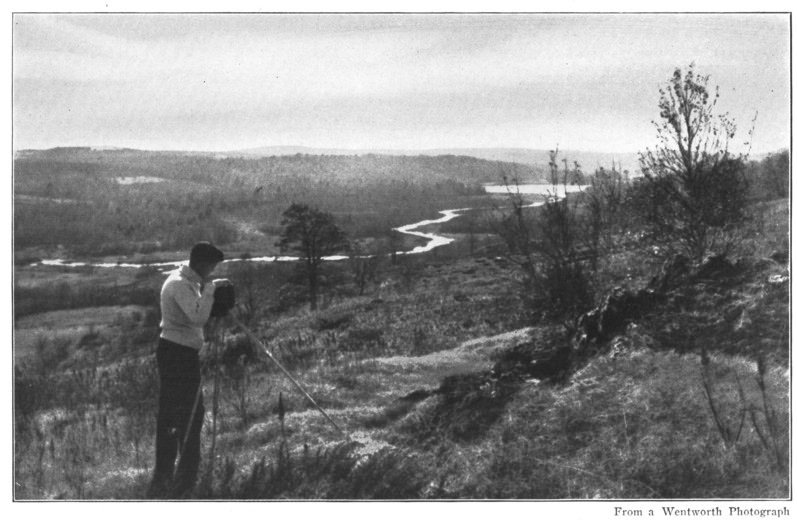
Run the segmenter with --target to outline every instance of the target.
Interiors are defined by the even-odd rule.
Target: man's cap
[[[192,265],[203,262],[218,263],[224,261],[224,256],[223,252],[208,242],[203,241],[197,243],[192,247],[190,255],[190,262]]]

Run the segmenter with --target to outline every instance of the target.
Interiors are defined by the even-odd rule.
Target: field
[[[216,275],[234,280],[240,308],[235,312],[346,433],[337,432],[229,317],[211,321],[202,355],[205,405],[201,481],[192,499],[572,499],[789,498],[790,412],[789,264],[780,258],[789,248],[789,199],[757,203],[758,211],[731,261],[732,271],[707,274],[699,271],[574,367],[563,379],[545,378],[518,361],[526,353],[565,346],[572,340],[558,323],[538,319],[525,305],[516,267],[508,262],[490,225],[497,202],[477,193],[441,201],[447,205],[404,217],[431,218],[439,210],[473,205],[487,208],[433,229],[456,239],[453,244],[417,256],[380,257],[362,289],[353,282],[351,262],[328,263],[318,311],[308,310],[289,264],[224,263]],[[152,355],[158,334],[157,293],[165,275],[156,268],[68,268],[27,264],[38,253],[57,254],[58,243],[31,243],[20,249],[15,274],[15,498],[20,499],[144,499],[153,464],[157,377]],[[606,259],[603,288],[645,288],[667,261],[633,240]],[[267,228],[231,238],[232,252],[266,253],[258,232],[278,236],[273,218]],[[179,249],[157,248],[145,254],[150,261],[180,258]],[[82,196],[54,191],[50,197],[69,199]],[[66,256],[85,258],[85,249],[65,252]],[[117,251],[96,260],[117,259]]]

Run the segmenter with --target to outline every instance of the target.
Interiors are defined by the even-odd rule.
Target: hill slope
[[[228,156],[249,156],[254,157],[302,154],[311,155],[370,155],[368,154],[403,156],[466,156],[485,160],[524,164],[544,173],[548,171],[549,150],[517,148],[452,148],[409,150],[387,149],[331,149],[295,146],[273,146],[256,148],[227,152]],[[615,165],[620,169],[626,169],[633,174],[639,169],[637,153],[627,152],[612,153],[571,150],[559,150],[559,159],[568,158],[571,162],[577,160],[586,174],[600,167],[608,169]]]
[[[247,338],[230,324],[219,323],[209,337],[232,352],[219,367],[219,410],[214,439],[211,414],[203,436],[205,461],[215,461],[196,497],[226,499],[306,498],[318,499],[611,498],[739,498],[788,497],[789,372],[782,362],[789,345],[775,325],[788,311],[787,266],[755,257],[727,279],[705,279],[699,295],[691,283],[615,337],[562,382],[555,383],[519,373],[506,379],[495,367],[518,347],[545,349],[569,343],[557,325],[523,326],[526,319],[505,263],[480,258],[394,268],[387,282],[364,297],[339,298],[319,313],[296,311],[255,319],[250,326],[350,438],[343,438],[268,361],[250,351],[245,364],[238,355],[246,353]],[[92,373],[64,373],[62,377],[29,375],[16,383],[29,390],[25,398],[42,400],[37,434],[18,421],[17,497],[141,498],[148,479],[156,378],[148,361],[120,365],[110,380]],[[717,326],[732,329],[739,323],[739,340],[748,339],[745,350],[717,335]],[[214,397],[214,364],[209,365],[204,378],[208,411]],[[102,344],[102,330],[78,350],[88,362],[93,344]],[[129,441],[136,453],[115,450],[114,435]],[[691,349],[675,332],[692,326]],[[738,302],[747,308],[754,326],[735,311]],[[59,469],[50,482],[37,480],[50,468]],[[701,361],[700,345],[708,350],[708,363]],[[624,264],[616,262],[617,273],[625,277]],[[756,354],[764,355],[764,365],[755,365]],[[212,360],[212,348],[203,357]]]

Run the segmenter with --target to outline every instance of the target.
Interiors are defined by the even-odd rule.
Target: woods
[[[503,163],[464,157],[320,156],[290,156],[253,159],[213,157],[208,155],[135,151],[94,151],[90,149],[58,149],[20,154],[15,160],[15,241],[18,248],[35,247],[53,248],[61,244],[77,256],[119,255],[181,249],[202,238],[242,249],[268,253],[280,231],[281,215],[293,201],[311,205],[334,215],[353,237],[389,237],[391,228],[435,214],[434,208],[464,206],[483,193],[481,183],[495,181]],[[520,172],[531,180],[537,174],[526,166]],[[127,177],[143,181],[122,185],[119,180]]]

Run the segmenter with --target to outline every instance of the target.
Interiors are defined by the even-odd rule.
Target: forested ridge
[[[152,152],[133,150],[97,150],[86,148],[60,148],[42,151],[25,151],[18,153],[14,163],[15,214],[15,242],[17,248],[65,246],[74,255],[111,255],[184,248],[202,237],[224,245],[240,239],[240,222],[267,235],[278,233],[281,213],[293,202],[302,202],[334,213],[354,237],[378,237],[387,234],[391,228],[433,215],[437,210],[464,205],[483,193],[481,184],[500,181],[504,175],[531,181],[542,179],[532,167],[460,156],[318,156],[301,154],[250,159],[202,153]],[[121,177],[136,182],[119,183]]]

